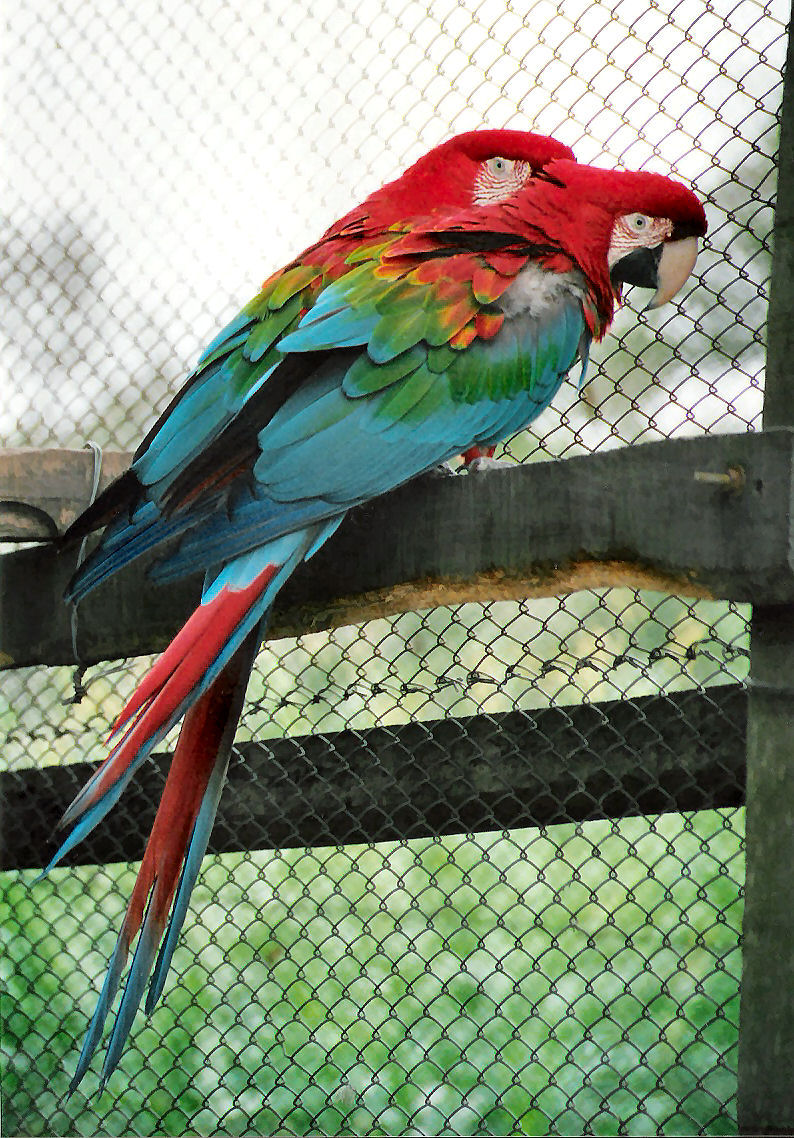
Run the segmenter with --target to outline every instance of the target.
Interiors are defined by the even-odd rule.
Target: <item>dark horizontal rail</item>
[[[747,693],[737,684],[626,700],[406,724],[398,726],[240,744],[234,757],[209,848],[214,852],[375,842],[740,805],[744,800]],[[40,867],[56,848],[55,830],[59,817],[96,764],[81,764],[5,773],[0,778],[5,820],[0,841],[0,869]],[[135,860],[141,858],[170,757],[161,754],[145,766],[108,821],[63,860],[65,865]]]

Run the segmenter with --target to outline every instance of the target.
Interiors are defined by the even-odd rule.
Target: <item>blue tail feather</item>
[[[147,1016],[151,1013],[161,995],[179,935],[183,926],[190,899],[206,850],[224,783],[231,750],[231,743],[226,749],[222,748],[206,790],[192,833],[167,929],[154,968],[144,1009]]]
[[[159,938],[154,928],[152,918],[157,886],[156,881],[150,893],[147,908],[123,994],[109,1042],[101,1075],[101,1087],[104,1087],[109,1076],[116,1067],[137,1011],[156,950]],[[100,1033],[112,999],[107,1002],[104,1010],[103,1023],[99,1028]]]
[[[128,953],[128,946],[124,941],[122,932],[118,939],[110,961],[101,992],[85,1038],[75,1071],[69,1085],[69,1094],[75,1090],[88,1070],[91,1059],[100,1041],[106,1019],[119,987],[121,976]]]

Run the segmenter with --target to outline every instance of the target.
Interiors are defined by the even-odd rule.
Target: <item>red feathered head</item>
[[[540,233],[583,271],[594,298],[601,320],[608,324],[624,283],[656,289],[648,308],[656,307],[672,297],[684,283],[695,262],[698,238],[704,235],[708,226],[703,205],[688,187],[660,174],[604,169],[563,160],[549,162],[543,179],[532,180],[509,205],[511,231]]]
[[[519,189],[533,176],[541,172],[550,161],[564,159],[575,163],[572,149],[551,138],[537,134],[513,130],[477,130],[457,135],[425,154],[396,179],[372,193],[366,200],[333,226],[329,234],[350,229],[352,224],[387,227],[404,222],[414,223],[421,219],[444,213],[453,214],[477,204],[479,192],[482,201],[499,199]]]

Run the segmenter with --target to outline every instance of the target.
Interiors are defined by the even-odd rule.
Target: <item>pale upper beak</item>
[[[698,241],[697,236],[688,236],[677,239],[669,239],[656,246],[636,249],[625,256],[614,265],[611,272],[612,281],[654,289],[654,295],[645,307],[645,311],[657,308],[672,298],[681,288],[692,271],[697,257]]]
[[[691,236],[675,240],[666,241],[661,248],[661,255],[657,268],[657,288],[649,303],[645,306],[645,310],[656,309],[676,295],[688,278],[694,266],[698,250],[698,237]]]

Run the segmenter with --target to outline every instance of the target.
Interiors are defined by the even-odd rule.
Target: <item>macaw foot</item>
[[[432,467],[429,472],[432,476],[438,476],[442,477],[455,476],[459,473],[451,462],[447,461]]]
[[[458,473],[476,473],[489,470],[504,468],[514,465],[511,461],[495,460],[493,456],[496,446],[483,446],[473,445],[462,453],[463,465]]]
[[[474,446],[462,453],[463,463],[457,467],[451,462],[444,462],[432,468],[430,473],[437,476],[453,476],[495,469],[500,469],[515,466],[514,462],[503,460],[497,460],[492,457],[496,447],[482,447]]]
[[[479,459],[485,457],[492,459],[496,446],[485,446],[473,445],[462,453],[462,457],[464,466],[468,467]]]
[[[470,474],[501,469],[506,469],[514,467],[517,463],[507,460],[498,460],[486,455],[481,455],[473,459],[464,466],[463,471]]]

